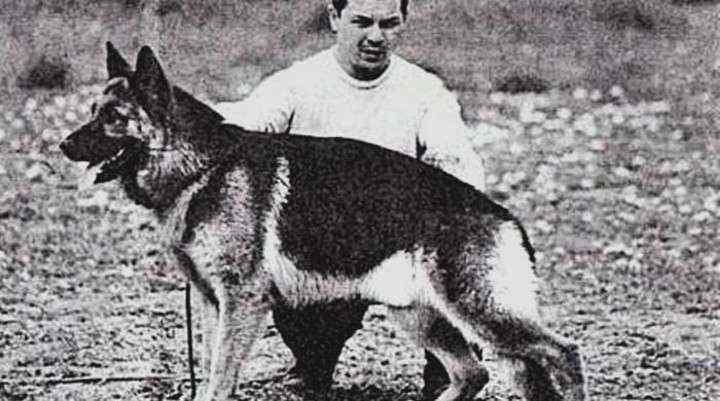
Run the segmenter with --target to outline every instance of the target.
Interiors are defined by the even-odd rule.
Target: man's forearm
[[[438,168],[471,185],[481,191],[485,191],[486,187],[485,182],[485,172],[483,160],[480,156],[471,149],[468,149],[460,155],[453,155],[445,153],[440,153],[429,149],[426,153],[421,160]]]

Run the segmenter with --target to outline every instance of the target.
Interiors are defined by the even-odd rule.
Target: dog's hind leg
[[[278,330],[285,343],[291,350],[296,360],[293,370],[303,381],[304,385],[310,390],[319,391],[326,391],[330,386],[334,369],[345,343],[356,331],[362,327],[362,319],[369,305],[359,301],[343,301],[326,304],[293,307],[285,305],[281,302],[277,302],[273,308],[273,319]]]
[[[518,386],[525,394],[525,398],[529,401],[582,401],[587,399],[582,359],[577,345],[548,331],[534,321],[510,317],[497,319],[498,315],[484,323],[485,328],[492,332],[499,355],[515,360],[521,364],[515,376]]]
[[[217,320],[212,352],[210,374],[208,380],[208,385],[202,401],[227,401],[235,390],[239,369],[253,344],[260,334],[266,317],[270,309],[269,280],[262,274],[256,273],[249,277],[239,277],[239,274],[226,273],[220,285],[214,286],[218,301],[217,308]]]
[[[517,377],[528,401],[568,400],[581,401],[586,400],[586,389],[581,356],[577,345],[552,333],[542,325],[537,300],[537,282],[530,259],[517,226],[511,223],[504,223],[495,235],[493,248],[484,252],[480,246],[469,244],[457,260],[464,264],[456,267],[465,281],[460,285],[453,283],[454,288],[462,289],[452,302],[446,302],[442,308],[456,325],[462,328],[464,333],[488,339],[497,347],[498,354],[521,363],[523,367]]]
[[[461,332],[442,316],[435,311],[427,308],[420,307],[416,309],[391,309],[392,316],[416,343],[434,356],[443,366],[449,378],[449,383],[446,388],[438,383],[425,383],[429,388],[423,391],[423,400],[451,401],[470,400],[489,382],[489,374],[486,369],[481,363],[480,356],[468,342]]]
[[[587,392],[583,370],[583,362],[577,345],[564,338],[560,337],[537,325],[533,322],[524,322],[518,325],[514,324],[519,335],[524,333],[525,342],[521,340],[510,344],[506,343],[499,348],[499,353],[520,361],[523,365],[516,375],[516,379],[519,386],[525,393],[525,397],[530,401],[565,400],[582,401],[587,399]]]

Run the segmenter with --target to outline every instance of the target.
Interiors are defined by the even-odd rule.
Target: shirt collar
[[[349,75],[340,65],[335,55],[337,45],[328,50],[333,61],[331,62],[333,70],[347,83],[354,87],[362,89],[371,89],[377,87],[385,81],[391,74],[394,67],[397,63],[396,60],[397,56],[393,53],[390,54],[390,60],[387,68],[380,76],[373,80],[359,80]]]

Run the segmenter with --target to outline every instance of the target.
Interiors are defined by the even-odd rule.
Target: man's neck
[[[342,58],[339,53],[337,47],[335,47],[333,54],[336,61],[343,71],[350,77],[360,81],[369,82],[377,79],[387,71],[389,67],[389,63],[382,68],[378,69],[369,69],[353,66],[349,61]]]

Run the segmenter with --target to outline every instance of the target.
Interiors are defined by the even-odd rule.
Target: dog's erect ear
[[[111,79],[119,77],[129,78],[132,74],[132,70],[129,64],[122,56],[112,43],[110,41],[106,42],[107,56],[107,63],[108,79]]]
[[[159,62],[152,51],[148,46],[143,46],[138,55],[135,73],[133,77],[133,83],[137,92],[140,102],[152,119],[156,121],[162,121],[169,113],[173,97],[172,90]]]

